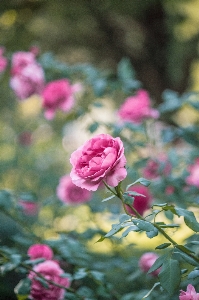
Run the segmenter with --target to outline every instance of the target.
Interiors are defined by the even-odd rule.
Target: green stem
[[[187,249],[184,246],[183,248],[169,236],[156,222],[153,223],[149,221],[146,222],[148,222],[158,229],[159,232],[168,240],[172,243],[173,247],[174,247],[178,249],[182,252],[183,252],[196,261],[199,262],[199,258],[193,254]],[[121,200],[125,211],[127,215],[128,215],[132,217],[132,215],[127,211],[126,206],[127,205],[132,209],[136,217],[141,220],[146,221],[137,211],[134,207],[124,203],[123,193],[121,189],[120,184],[116,187],[115,188],[117,197]]]

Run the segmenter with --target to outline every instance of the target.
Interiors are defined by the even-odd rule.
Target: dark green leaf
[[[136,219],[137,220],[133,220],[134,224],[141,230],[148,232],[150,231],[154,231],[154,227],[156,229],[150,222],[142,220]]]
[[[164,249],[170,246],[172,244],[170,243],[164,243],[160,245],[155,248],[156,249]]]
[[[17,294],[21,295],[25,295],[28,296],[30,292],[31,280],[29,278],[25,278],[25,279],[20,280],[16,287],[14,288],[14,292]]]
[[[111,236],[115,234],[121,230],[122,228],[121,229],[121,224],[114,224],[113,223],[112,228],[105,236],[106,238]]]
[[[158,235],[158,231],[154,226],[154,229],[150,231],[146,231],[146,234],[148,238],[152,238]]]
[[[194,213],[185,209],[179,208],[175,208],[176,214],[179,216],[183,216],[184,218],[185,224],[191,229],[196,232],[199,232],[199,224],[196,219],[195,215],[193,214]]]
[[[181,275],[180,266],[178,261],[170,258],[164,261],[160,272],[158,277],[159,277],[161,285],[168,293],[170,295],[172,295],[174,292],[179,286],[181,279]]]
[[[151,273],[158,269],[163,265],[164,261],[166,261],[168,259],[168,255],[166,254],[167,255],[163,255],[158,258],[149,270],[148,273]]]
[[[139,228],[137,226],[133,225],[134,226],[130,226],[122,233],[122,237],[126,237],[131,231],[139,231]]]

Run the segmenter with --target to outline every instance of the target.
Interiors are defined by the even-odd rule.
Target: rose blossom
[[[29,276],[28,276],[31,281],[30,299],[37,300],[60,300],[64,299],[64,295],[65,291],[64,289],[47,282],[48,286],[48,288],[44,287],[37,279],[37,275],[33,272],[30,272]],[[71,285],[68,278],[61,277],[61,276],[64,272],[60,267],[55,261],[48,260],[46,261],[41,263],[35,266],[34,266],[33,270],[36,272],[40,273],[43,277],[67,288]]]
[[[141,270],[145,273],[147,273],[152,266],[159,257],[156,253],[151,252],[148,252],[144,253],[141,257],[139,261],[139,266]],[[159,274],[160,270],[160,268],[150,273],[153,276],[157,276]]]
[[[147,91],[141,89],[139,90],[138,90],[136,95],[128,97],[125,101],[121,106],[118,112],[118,114],[121,119],[121,120],[139,124],[146,119],[152,117],[150,118],[155,118],[155,119],[159,117],[159,112],[156,110],[151,108],[151,103],[150,98]]]
[[[34,244],[30,246],[27,253],[30,257],[31,259],[44,258],[47,260],[51,260],[53,257],[53,252],[52,250],[48,245],[44,244]]]
[[[187,184],[195,186],[199,188],[199,158],[196,159],[194,164],[189,166],[188,169],[188,170],[190,173],[190,175],[186,178],[186,182]]]
[[[148,160],[144,169],[143,170],[143,176],[147,178],[148,179],[156,179],[160,177],[161,175],[168,176],[171,171],[172,167],[170,163],[167,158],[167,157],[164,153],[160,153],[157,157],[158,158],[152,158]]]
[[[36,60],[34,51],[30,52],[32,51],[26,52],[20,51],[15,53],[14,53],[12,57],[11,68],[11,74],[10,85],[13,90],[18,98],[21,100],[23,100],[29,97],[34,94],[40,94],[44,86],[44,72],[41,66]]]
[[[89,201],[91,198],[91,192],[85,189],[83,189],[75,185],[72,181],[70,175],[66,175],[62,177],[61,176],[59,183],[59,184],[57,187],[57,195],[60,200],[67,204],[78,204]]]
[[[196,293],[195,289],[190,283],[187,287],[187,291],[186,292],[182,290],[180,291],[179,300],[199,300],[199,293]]]
[[[59,109],[65,112],[68,112],[73,106],[75,101],[74,94],[76,91],[76,85],[71,85],[68,79],[60,79],[60,80],[56,80],[48,83],[45,87],[42,93],[42,104],[45,111],[44,115],[45,115],[46,119],[53,119],[55,114],[56,110]]]
[[[4,47],[1,47],[0,45],[0,72],[1,74],[4,70],[5,72],[5,70],[7,66],[7,62],[8,64],[7,58],[3,56],[4,51]]]
[[[103,180],[109,185],[113,187],[117,186],[119,182],[123,180],[127,174],[126,168],[125,170],[126,159],[124,155],[124,149],[123,144],[119,137],[114,138],[108,134],[99,134],[89,140],[83,145],[73,152],[71,156],[70,161],[73,167],[70,174],[72,180],[74,184],[82,188],[89,190],[96,191]]]
[[[136,186],[132,186],[129,190],[130,191],[134,191],[140,194],[145,195],[143,196],[136,196],[132,195],[133,198],[134,196],[133,206],[138,212],[139,214],[143,215],[146,210],[150,208],[150,205],[152,201],[152,197],[150,193],[148,188],[144,186],[140,185]],[[130,214],[134,215],[134,213],[132,209],[127,205],[125,205],[125,206],[127,210]]]
[[[10,85],[13,90],[18,98],[21,100],[23,100],[29,97],[34,94],[40,94],[43,88],[44,84],[44,73],[42,68],[39,64],[33,63],[35,64],[29,64],[20,70],[20,72],[11,77],[10,81]]]
[[[11,68],[11,75],[13,76],[21,73],[21,72],[26,66],[34,64],[37,64],[34,53],[30,52],[18,51],[20,52],[17,52],[12,55]]]
[[[38,212],[38,204],[36,202],[32,201],[28,201],[21,199],[19,199],[18,203],[22,208],[24,214],[28,216],[35,216]]]

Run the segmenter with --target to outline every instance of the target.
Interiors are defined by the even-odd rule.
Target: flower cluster
[[[45,260],[44,262],[37,264],[33,267],[33,270],[29,273],[28,277],[31,281],[30,295],[30,299],[37,300],[60,300],[64,299],[65,289],[63,288],[67,288],[70,286],[70,282],[67,277],[63,277],[64,271],[60,267],[57,261],[53,260],[53,251],[48,245],[44,244],[35,244],[30,246],[28,250],[28,254],[31,259],[44,258]],[[43,279],[46,279],[46,283],[49,287],[45,287],[39,280],[39,276],[42,276]]]

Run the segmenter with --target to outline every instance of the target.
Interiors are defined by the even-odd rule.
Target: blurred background
[[[188,89],[198,89],[198,55],[199,23],[198,19],[199,5],[199,0],[158,0],[142,1],[138,0],[130,1],[109,0],[105,1],[95,0],[77,0],[73,1],[61,0],[57,1],[49,0],[9,0],[0,2],[0,43],[12,51],[29,49],[30,45],[36,44],[40,47],[42,52],[51,51],[64,61],[71,62],[91,62],[100,67],[109,67],[114,69],[121,58],[126,56],[130,58],[140,81],[144,83],[145,88],[155,97],[156,101],[160,101],[162,91],[166,88],[173,89],[181,93]]]

